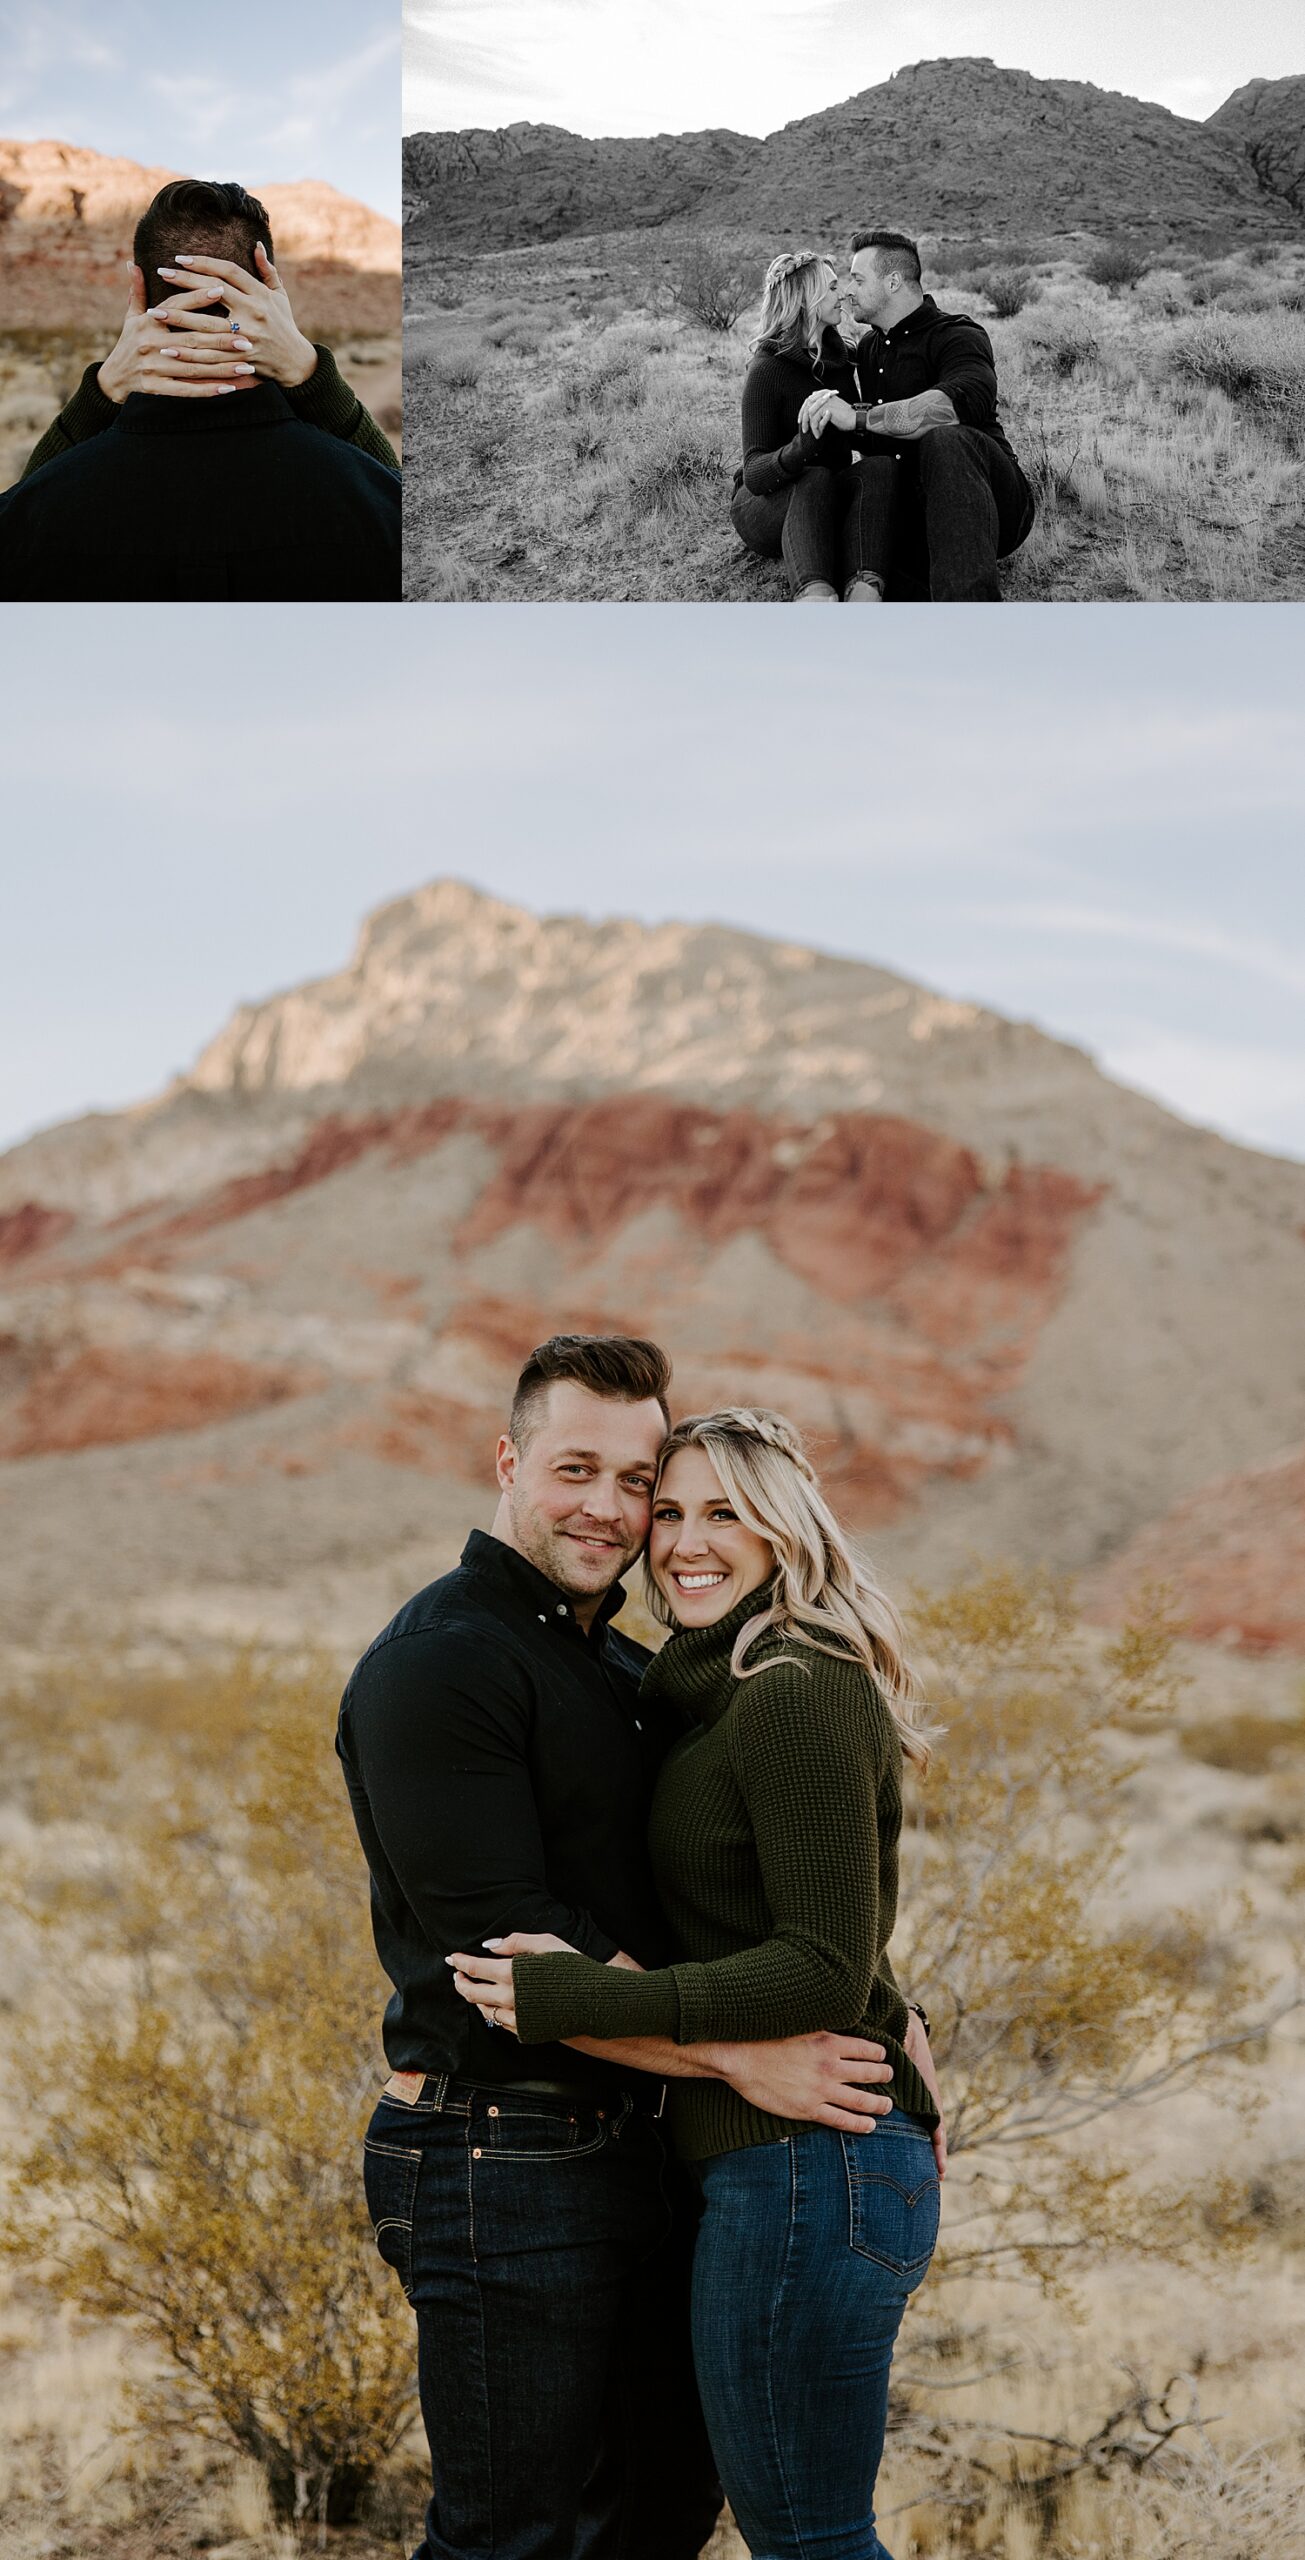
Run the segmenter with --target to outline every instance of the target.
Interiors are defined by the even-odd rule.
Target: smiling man
[[[668,1410],[670,1363],[656,1344],[625,1337],[556,1336],[530,1355],[497,1450],[498,1507],[490,1533],[472,1532],[458,1567],[409,1601],[363,1656],[344,1692],[337,1743],[371,1877],[375,1943],[393,1987],[383,2031],[392,2074],[366,2134],[365,2184],[378,2247],[416,2311],[422,2408],[431,2450],[433,2493],[417,2560],[692,2560],[710,2537],[721,2501],[693,2379],[687,2303],[696,2204],[662,2141],[662,2075],[722,2078],[770,2112],[864,2128],[887,2104],[866,2085],[889,2077],[881,2047],[834,2034],[710,2048],[642,2038],[590,2055],[580,2043],[524,2048],[459,1999],[444,1957],[514,1931],[552,1937],[600,1960],[658,1965],[671,1954],[644,1838],[653,1780],[681,1725],[677,1712],[640,1700],[646,1650],[613,1628],[623,1574],[643,1550]]]

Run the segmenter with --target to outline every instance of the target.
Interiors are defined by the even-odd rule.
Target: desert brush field
[[[411,244],[406,279],[405,376],[409,409],[407,591],[414,600],[785,601],[783,570],[744,551],[727,519],[739,443],[739,404],[765,256],[757,245],[629,233],[471,258]],[[1011,601],[1291,600],[1305,596],[1305,250],[1290,244],[1141,258],[1057,244],[925,243],[925,285],[943,305],[980,317],[994,338],[1006,425],[1040,500],[1034,533],[1003,574]],[[730,325],[709,325],[693,311],[692,271],[704,261],[723,271]]]
[[[899,2353],[880,2513],[896,2559],[1294,2560],[1305,2551],[1299,2347],[1305,2300],[1305,2078],[1292,1907],[1305,1873],[1305,1705],[1299,1665],[1184,1644],[1152,1598],[1113,1636],[1082,1622],[1065,1587],[995,1566],[914,1603],[914,1633],[948,1737],[907,1818],[897,1965],[931,2008],[955,2145],[939,2260],[909,2313]],[[357,2145],[378,2077],[380,1985],[367,1933],[364,1876],[331,1746],[341,1664],[320,1654],[118,1649],[13,1663],[0,1704],[3,1751],[3,2253],[0,2260],[0,2548],[9,2560],[281,2560],[320,2548],[371,2560],[411,2549],[424,2499],[407,2305],[375,2254],[363,2211]],[[742,2553],[727,2523],[715,2560]]]

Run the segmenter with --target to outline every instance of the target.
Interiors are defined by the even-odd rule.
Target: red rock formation
[[[1192,1638],[1221,1641],[1253,1654],[1285,1649],[1305,1652],[1305,1449],[1296,1449],[1262,1466],[1214,1479],[1141,1532],[1086,1589],[1093,1611],[1108,1623],[1117,1620],[1136,1591],[1148,1582],[1167,1586]]]
[[[81,1351],[39,1367],[12,1409],[0,1419],[0,1458],[22,1458],[130,1442],[178,1431],[189,1431],[305,1393],[315,1381],[300,1372],[255,1366],[208,1352],[191,1357],[102,1348]]]
[[[177,171],[151,168],[57,141],[0,142],[0,305],[8,328],[117,331],[125,306],[134,225],[156,192]],[[319,182],[263,187],[251,171],[248,182],[268,208],[279,263],[303,327],[312,335],[343,332],[380,338],[398,330],[401,319],[401,237],[398,225]]]
[[[62,1240],[76,1222],[70,1211],[48,1207],[35,1200],[28,1200],[11,1210],[0,1214],[0,1264],[15,1263]]]

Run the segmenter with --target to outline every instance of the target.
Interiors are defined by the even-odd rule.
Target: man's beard
[[[622,1543],[619,1533],[614,1533],[610,1546],[585,1548],[576,1539],[597,1534],[578,1517],[554,1522],[513,1504],[512,1519],[517,1542],[529,1561],[561,1588],[589,1598],[610,1588],[634,1562],[640,1550]]]

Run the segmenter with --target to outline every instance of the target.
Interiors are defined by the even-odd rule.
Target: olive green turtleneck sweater
[[[936,2122],[934,2099],[901,2045],[909,2013],[886,1954],[896,1911],[902,1756],[900,1738],[885,1702],[859,1663],[767,1637],[748,1657],[767,1667],[737,1680],[729,1670],[734,1641],[759,1604],[755,1593],[714,1626],[676,1632],[649,1668],[644,1687],[678,1703],[694,1720],[662,1765],[650,1817],[650,1848],[659,1894],[684,1960],[647,1973],[609,1966],[577,1953],[516,1958],[513,1973],[518,2033],[523,2043],[661,2035],[682,2043],[769,2040],[824,2029],[881,2040],[895,2069],[890,2095],[904,2108]],[[729,2085],[705,2079],[670,2082],[672,2130],[685,2157],[699,2158],[813,2129],[752,2108]]]

